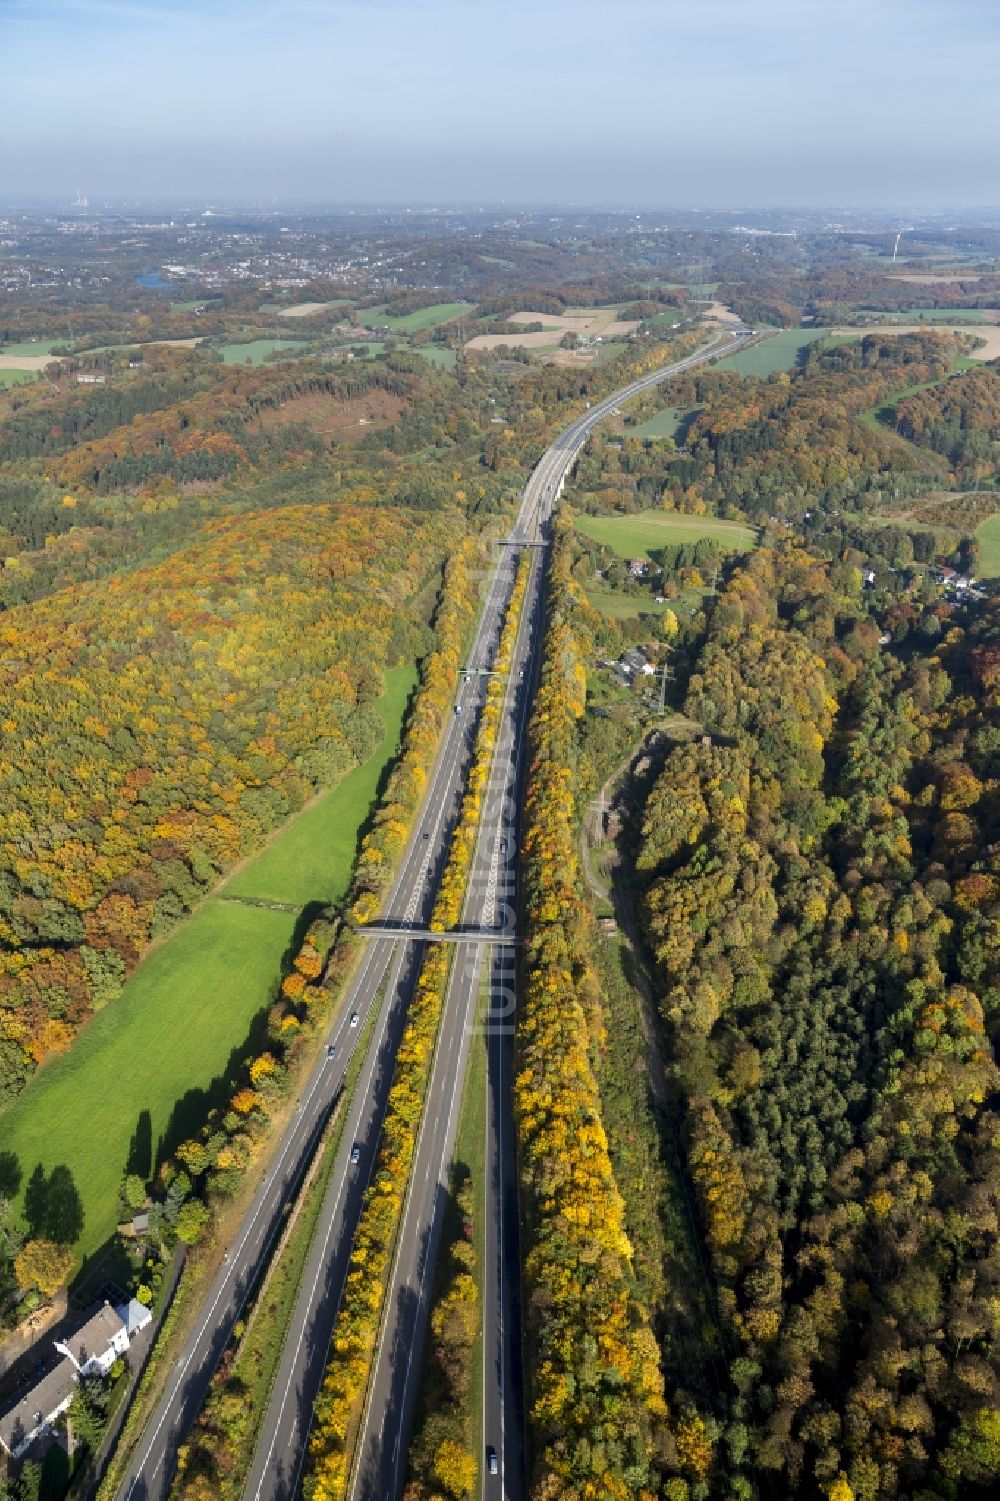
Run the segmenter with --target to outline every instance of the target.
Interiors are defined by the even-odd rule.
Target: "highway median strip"
[[[375,1168],[358,1225],[324,1381],[315,1406],[315,1421],[303,1494],[311,1501],[334,1501],[345,1494],[350,1477],[353,1443],[362,1414],[384,1309],[384,1302],[432,1067],[437,1035],[452,962],[448,945],[430,945],[423,961],[399,1051]],[[445,931],[457,921],[474,849],[481,808],[499,729],[504,689],[502,676],[491,680],[477,734],[468,784],[431,921],[432,931]],[[531,564],[526,554],[521,560],[501,634],[494,668],[501,674],[510,668]]]

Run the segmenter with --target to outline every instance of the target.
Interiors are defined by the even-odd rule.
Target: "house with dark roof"
[[[56,1349],[71,1361],[80,1375],[106,1375],[114,1361],[126,1352],[129,1342],[125,1320],[106,1302],[86,1323],[64,1342],[55,1341]]]
[[[39,1380],[16,1404],[0,1416],[0,1445],[13,1459],[20,1459],[35,1439],[50,1431],[58,1419],[69,1407],[78,1383],[83,1377],[107,1375],[115,1361],[124,1355],[135,1335],[151,1323],[152,1315],[147,1307],[134,1299],[116,1309],[106,1302],[89,1317],[83,1325],[62,1341],[53,1341],[62,1358],[56,1366]]]
[[[0,1416],[0,1445],[13,1459],[20,1459],[35,1439],[51,1429],[56,1420],[69,1408],[78,1380],[78,1374],[70,1361],[63,1359],[56,1367],[39,1381],[16,1405]]]

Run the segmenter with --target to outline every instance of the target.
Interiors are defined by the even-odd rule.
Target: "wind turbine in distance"
[[[896,237],[892,258],[892,263],[896,262],[899,245],[903,234],[905,232],[911,228],[910,226],[901,226]]]

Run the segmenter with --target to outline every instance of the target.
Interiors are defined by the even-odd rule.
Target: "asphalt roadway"
[[[165,1501],[176,1465],[177,1448],[186,1438],[229,1337],[279,1233],[318,1136],[343,1086],[344,1074],[373,1007],[378,1010],[245,1490],[246,1501],[291,1501],[298,1489],[315,1396],[324,1368],[363,1191],[373,1167],[399,1040],[423,945],[421,939],[372,936],[303,1093],[136,1449],[117,1494],[121,1501]],[[510,1086],[513,1052],[513,951],[502,942],[513,930],[521,751],[541,637],[542,553],[537,551],[532,569],[466,901],[464,924],[493,929],[488,1043],[490,1103],[488,1257],[484,1318],[484,1442],[497,1451],[498,1477],[482,1464],[484,1494],[520,1499],[524,1493],[523,1406],[521,1397],[516,1192]],[[484,944],[459,947],[449,984],[385,1310],[385,1323],[369,1388],[349,1494],[384,1501],[397,1496],[405,1480],[405,1458],[415,1405],[428,1299],[480,982]],[[745,343],[749,330],[722,335],[699,353],[646,376],[589,409],[563,432],[541,458],[526,486],[516,525],[499,553],[468,662],[476,668],[492,664],[521,546],[539,541],[562,484],[596,422],[634,394]],[[465,680],[456,701],[464,711],[449,718],[421,811],[384,910],[382,923],[408,928],[427,924],[461,798],[486,679]],[[361,1160],[349,1162],[355,1143]]]

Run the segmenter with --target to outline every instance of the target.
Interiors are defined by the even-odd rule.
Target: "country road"
[[[413,1420],[430,1286],[485,948],[492,948],[491,1008],[488,1020],[489,1209],[484,1324],[484,1444],[497,1452],[499,1486],[484,1473],[484,1494],[520,1499],[525,1493],[515,1164],[510,1096],[514,1018],[512,950],[502,944],[514,929],[517,823],[524,737],[541,636],[544,552],[536,547],[462,922],[490,935],[456,950],[386,1307],[386,1320],[368,1392],[350,1495],[380,1501],[397,1496],[405,1481],[407,1444]],[[326,1358],[363,1191],[375,1157],[395,1056],[423,946],[423,939],[374,933],[290,1121],[135,1450],[117,1494],[121,1501],[164,1501],[184,1442],[236,1321],[284,1222],[283,1211],[342,1086],[344,1075],[370,1012],[378,1010],[285,1344],[245,1493],[246,1501],[290,1501],[299,1488],[314,1400]],[[594,406],[566,428],[541,458],[527,483],[515,527],[499,550],[468,664],[479,669],[491,666],[521,547],[544,542],[545,527],[563,483],[595,424],[630,396],[745,343],[751,330],[732,330],[693,355],[635,381]],[[380,920],[390,926],[425,932],[469,764],[484,680],[471,675],[458,690],[461,713],[449,718],[421,810]],[[361,1160],[349,1162],[355,1143]]]

